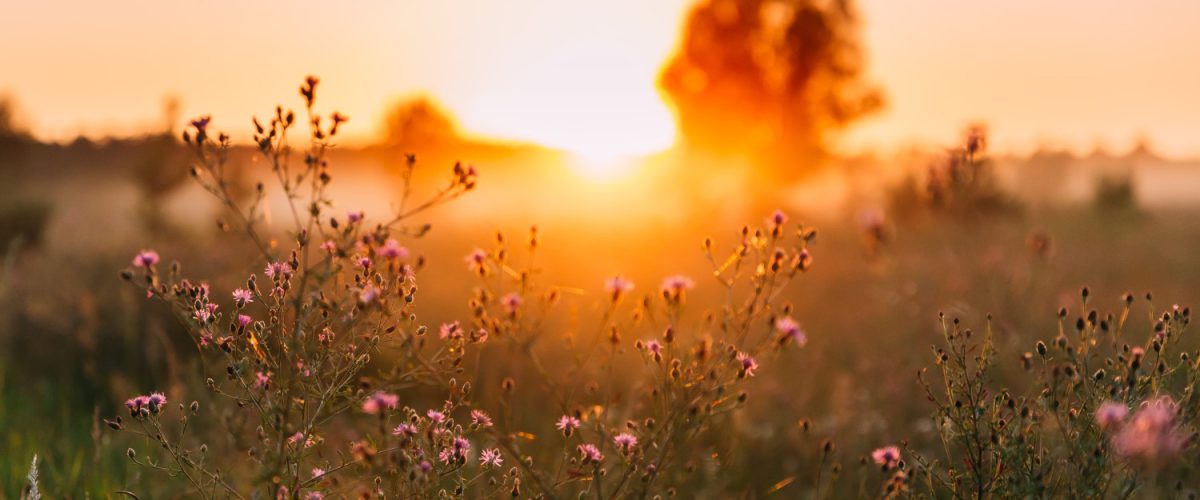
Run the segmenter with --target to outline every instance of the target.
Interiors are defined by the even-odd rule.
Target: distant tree
[[[457,143],[459,139],[459,129],[451,114],[438,104],[428,97],[417,97],[400,102],[389,109],[384,119],[383,130],[383,146],[402,149],[408,152],[445,147]]]
[[[707,152],[748,156],[761,166],[768,178],[794,180],[826,156],[831,135],[853,121],[882,107],[881,92],[861,78],[863,59],[858,45],[857,22],[851,0],[701,0],[688,15],[677,52],[664,66],[659,83],[675,107],[685,146]]]

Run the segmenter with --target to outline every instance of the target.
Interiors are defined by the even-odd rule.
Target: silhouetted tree
[[[459,130],[451,114],[435,102],[427,97],[416,97],[399,103],[390,108],[385,117],[383,126],[384,136],[383,141],[385,146],[402,149],[406,152],[410,152],[441,148],[453,145],[459,141]]]
[[[831,133],[883,105],[880,91],[862,80],[862,58],[857,41],[857,23],[851,0],[702,0],[689,14],[677,52],[666,64],[659,81],[675,108],[685,146],[714,153],[748,156],[762,167],[768,179],[793,180],[822,159],[827,152]]]

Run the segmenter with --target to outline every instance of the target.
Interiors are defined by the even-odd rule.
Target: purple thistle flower
[[[1187,435],[1178,425],[1177,405],[1169,396],[1163,396],[1155,400],[1143,402],[1140,408],[1112,439],[1114,448],[1118,455],[1152,468],[1159,468],[1179,455],[1187,441]]]
[[[1113,401],[1108,401],[1100,405],[1095,414],[1095,418],[1097,423],[1101,429],[1106,431],[1118,428],[1123,422],[1128,413],[1128,408],[1125,404]]]
[[[440,339],[458,339],[462,337],[462,332],[458,320],[451,323],[444,323],[440,328],[439,333]]]
[[[271,374],[258,371],[254,382],[254,387],[257,389],[263,390],[268,389],[271,381]]]
[[[510,293],[501,298],[501,303],[505,310],[510,315],[515,315],[523,303],[522,297],[516,293]]]
[[[385,410],[396,408],[399,400],[397,395],[381,391],[377,391],[365,400],[362,405],[362,409],[365,413],[372,414],[380,414]]]
[[[785,343],[788,341],[793,341],[799,346],[803,347],[807,342],[807,335],[795,320],[789,316],[785,316],[776,320],[775,325],[776,330],[780,333],[780,344]]]
[[[284,280],[289,279],[293,271],[290,265],[285,262],[272,262],[267,265],[264,272],[269,277],[275,279]]]
[[[469,253],[464,259],[470,269],[477,272],[483,270],[486,264],[487,254],[484,250],[477,248]]]
[[[664,279],[661,287],[664,296],[677,301],[682,296],[685,291],[692,289],[695,285],[694,281],[689,277],[681,275],[676,275]]]
[[[737,361],[739,362],[742,376],[747,377],[753,377],[758,368],[758,364],[753,357],[748,354],[743,352],[739,352],[736,357]]]
[[[604,460],[604,456],[596,446],[589,443],[578,445],[577,449],[581,456],[582,461],[585,463],[599,463]]]
[[[157,264],[160,260],[159,255],[154,250],[143,250],[134,257],[132,262],[134,266],[139,267],[149,268]]]
[[[873,461],[877,464],[882,466],[885,470],[889,470],[895,467],[898,463],[901,457],[899,448],[895,446],[886,446],[873,451],[871,455]]]
[[[397,240],[393,239],[388,239],[380,249],[379,254],[390,260],[401,259],[406,259],[409,255],[409,251],[405,247],[401,246]]]
[[[365,216],[365,212],[361,211],[356,212],[349,212],[347,215],[347,219],[351,224],[359,222],[363,220]]]
[[[416,427],[408,423],[402,423],[393,429],[392,434],[398,436],[403,436],[410,437],[416,435],[418,431]]]
[[[163,393],[155,392],[145,398],[145,404],[151,413],[158,413],[166,403],[167,399]]]
[[[493,421],[488,414],[481,410],[472,410],[471,413],[472,420],[474,424],[480,427],[490,427],[493,425]]]
[[[239,305],[240,306],[253,302],[253,295],[250,290],[238,288],[232,292],[232,296]]]
[[[435,424],[442,424],[445,420],[445,414],[440,411],[434,410],[427,410],[427,417]]]
[[[563,415],[558,420],[554,426],[568,436],[570,435],[582,425],[579,419],[575,417],[567,415]]]
[[[616,435],[613,439],[615,444],[626,454],[631,453],[633,449],[637,445],[638,441],[637,437],[629,433],[623,433]]]
[[[495,448],[491,449],[484,449],[481,453],[479,458],[481,466],[486,467],[500,467],[503,461],[499,448]]]
[[[244,328],[248,326],[252,322],[252,318],[248,315],[244,314],[239,314],[237,318],[237,323],[240,328]]]
[[[630,291],[634,288],[634,284],[627,279],[619,275],[605,279],[604,288],[611,296],[613,301],[619,300],[622,295]]]

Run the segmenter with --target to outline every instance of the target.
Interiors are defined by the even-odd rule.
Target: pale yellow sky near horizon
[[[104,2],[50,0],[6,5],[0,24],[0,92],[15,98],[20,116],[40,138],[137,133],[159,124],[164,95],[179,95],[185,117],[210,112],[221,129],[245,133],[251,114],[267,115],[277,101],[297,106],[296,85],[309,72],[323,77],[319,107],[351,115],[346,132],[361,139],[374,132],[387,104],[402,96],[425,92],[443,102],[471,133],[597,154],[652,152],[669,146],[673,139],[672,117],[654,85],[656,72],[673,47],[688,0],[531,0],[351,1],[345,2],[220,0],[198,3],[115,0]],[[1149,136],[1160,151],[1176,156],[1200,155],[1200,11],[1200,2],[1189,0],[1009,0],[1004,2],[935,0],[859,0],[870,77],[884,86],[889,103],[886,111],[852,128],[843,142],[847,149],[951,142],[968,122],[987,121],[999,148],[1021,152],[1046,144],[1086,151],[1099,143],[1114,151],[1126,150],[1137,136]]]

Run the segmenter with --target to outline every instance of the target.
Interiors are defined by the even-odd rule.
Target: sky
[[[94,136],[136,133],[160,126],[165,96],[179,96],[184,116],[212,114],[219,129],[248,132],[250,114],[268,115],[276,102],[298,106],[297,85],[307,73],[322,77],[318,108],[349,114],[349,139],[367,140],[378,126],[387,104],[420,93],[439,99],[471,134],[536,143],[586,154],[642,154],[668,148],[675,139],[671,113],[654,84],[657,72],[671,51],[690,0],[423,0],[158,2],[146,0],[5,2],[0,26],[0,92],[14,98],[21,118],[39,138],[61,140],[83,133]],[[1200,29],[1200,2],[1193,0],[1007,0],[1003,2],[947,0],[859,0],[870,77],[886,89],[888,108],[850,130],[841,145],[848,150],[950,143],[969,122],[987,122],[995,147],[1018,152],[1046,145],[1088,151],[1098,145],[1120,152],[1144,135],[1161,151],[1174,156],[1200,155]]]

